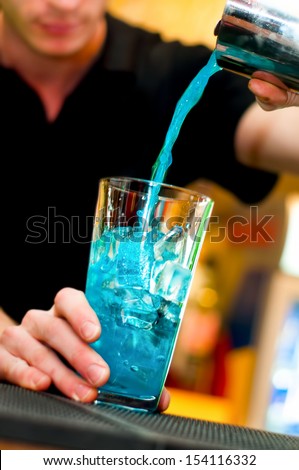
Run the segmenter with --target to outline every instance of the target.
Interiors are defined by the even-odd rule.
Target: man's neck
[[[107,26],[104,18],[99,23],[94,35],[84,49],[73,55],[68,57],[59,57],[57,58],[43,55],[33,50],[17,36],[11,33],[10,29],[4,25],[0,13],[0,30],[1,34],[0,45],[0,61],[3,66],[7,68],[14,69],[23,79],[37,94],[40,98],[44,106],[45,112],[49,121],[54,121],[61,109],[66,98],[75,88],[90,68],[101,50],[105,40]]]

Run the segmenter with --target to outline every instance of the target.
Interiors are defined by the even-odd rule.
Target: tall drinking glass
[[[169,368],[195,268],[205,235],[207,225],[213,206],[213,201],[205,195],[179,187],[145,180],[122,177],[113,177],[100,180],[87,278],[86,295],[89,302],[98,315],[102,328],[100,339],[91,345],[103,357],[110,367],[111,373],[109,381],[98,391],[98,400],[154,412],[157,407]]]

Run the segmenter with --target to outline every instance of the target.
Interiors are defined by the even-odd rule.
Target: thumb
[[[261,108],[267,111],[294,106],[299,106],[299,94],[291,91],[276,77],[264,72],[256,72],[249,82],[249,89],[256,97],[256,99]]]

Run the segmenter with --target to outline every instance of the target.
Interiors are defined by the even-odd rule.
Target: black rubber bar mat
[[[66,449],[144,449],[254,449],[299,450],[299,437],[275,433],[238,426],[224,424],[164,414],[140,412],[107,405],[83,404],[78,403],[61,396],[50,393],[32,392],[10,384],[0,384],[0,440],[6,439]]]

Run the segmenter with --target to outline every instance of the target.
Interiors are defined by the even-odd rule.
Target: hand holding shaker
[[[216,50],[216,58],[218,65],[224,69],[246,76],[250,78],[255,71],[267,72],[277,77],[293,92],[299,93],[299,0],[227,0],[222,18],[214,30],[217,37]]]

